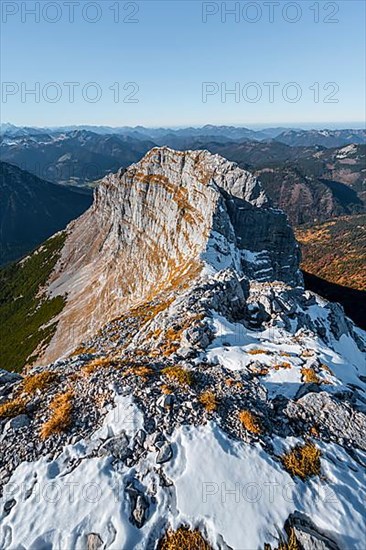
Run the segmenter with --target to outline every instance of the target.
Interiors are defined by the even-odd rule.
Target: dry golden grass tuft
[[[0,418],[12,418],[25,412],[25,408],[26,404],[25,401],[19,398],[14,398],[16,399],[11,400],[0,405]]]
[[[166,356],[169,356],[174,353],[178,350],[181,344],[181,340],[183,332],[196,323],[199,323],[204,318],[204,314],[196,314],[186,319],[180,324],[174,325],[170,327],[165,333],[163,341],[160,347],[161,352]]]
[[[163,374],[168,377],[168,379],[174,382],[181,386],[192,386],[193,382],[193,376],[191,372],[182,368],[178,366],[170,366],[172,367],[167,367],[162,370]]]
[[[203,392],[199,397],[200,402],[208,412],[213,412],[217,409],[218,405],[217,399],[215,395],[212,391],[206,390],[208,391]]]
[[[312,425],[314,426],[311,426],[309,430],[309,434],[313,437],[319,437],[320,433],[319,435],[319,431],[317,427],[318,426]]]
[[[288,538],[287,542],[281,540],[276,550],[301,550],[301,547],[296,537],[293,527],[290,527],[288,531]],[[264,550],[272,550],[272,549],[271,545],[267,544],[264,545]]]
[[[328,365],[327,365],[323,363],[321,363],[320,366],[320,368],[332,376],[334,376],[334,374]]]
[[[302,357],[308,358],[309,357],[313,357],[315,353],[313,350],[310,350],[306,349],[302,351],[301,356]]]
[[[173,393],[173,389],[168,385],[167,384],[163,384],[161,387],[161,389],[162,393],[168,395]]]
[[[303,380],[304,383],[311,383],[320,384],[320,380],[313,368],[301,368],[301,373]]]
[[[258,434],[262,433],[262,430],[260,422],[257,416],[248,410],[241,410],[239,413],[239,420],[246,430],[254,434]]]
[[[124,373],[125,376],[132,375],[140,377],[144,379],[145,380],[150,376],[154,375],[155,371],[150,367],[145,365],[134,365],[127,369]]]
[[[68,429],[71,423],[71,419],[73,407],[72,403],[73,397],[73,391],[67,391],[54,397],[50,404],[51,415],[49,419],[42,427],[40,433],[41,438],[45,439],[54,434],[58,434],[62,433]]]
[[[83,345],[80,345],[71,353],[69,357],[72,357],[77,356],[82,354],[91,353],[89,354],[95,353],[97,352],[96,348],[92,347],[88,347]]]
[[[159,542],[158,545],[158,550],[213,550],[204,539],[199,530],[191,530],[185,527],[181,527],[176,531],[169,530]]]
[[[231,378],[227,378],[225,381],[225,384],[229,387],[234,387],[239,388],[243,387],[243,383],[241,381],[237,381],[237,380]]]
[[[296,537],[294,529],[291,527],[289,532],[288,539],[288,540],[284,549],[285,550],[301,550],[301,547]]]
[[[90,361],[86,366],[82,368],[82,372],[87,375],[89,375],[95,372],[96,370],[114,365],[116,364],[111,358],[103,357],[99,357]]]
[[[270,354],[270,351],[263,349],[251,349],[250,351],[249,349],[247,353],[251,355],[268,354]]]
[[[51,371],[42,371],[44,372],[37,373],[33,375],[28,376],[23,380],[22,385],[24,392],[31,395],[34,394],[38,390],[43,391],[49,386],[56,381],[58,377],[56,373]]]
[[[312,443],[307,443],[304,445],[299,445],[290,451],[284,454],[281,458],[282,463],[286,470],[294,476],[299,476],[303,481],[310,477],[315,476],[320,474],[321,464],[320,458],[321,454],[320,450]]]
[[[274,365],[273,369],[274,368],[277,371],[281,369],[291,369],[291,364],[287,362],[282,362],[282,363]]]

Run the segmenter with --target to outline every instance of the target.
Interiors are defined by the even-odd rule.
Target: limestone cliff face
[[[217,271],[232,266],[239,276],[262,281],[278,280],[294,286],[302,283],[299,268],[299,250],[285,215],[280,211],[271,208],[259,182],[250,174],[219,156],[203,151],[176,152],[168,148],[157,148],[152,150],[138,163],[116,174],[107,176],[95,191],[94,204],[85,214],[70,224],[65,245],[47,290],[50,295],[67,295],[66,305],[58,320],[57,332],[39,362],[51,361],[72,351],[78,343],[93,334],[106,323],[135,305],[151,299],[163,290],[173,289],[202,275],[204,266]]]

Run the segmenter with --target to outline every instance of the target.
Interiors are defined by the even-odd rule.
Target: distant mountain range
[[[0,133],[3,138],[38,136],[46,134],[55,135],[84,130],[102,135],[112,135],[127,136],[142,140],[152,140],[158,145],[165,145],[172,146],[169,140],[183,138],[211,138],[221,141],[241,141],[246,139],[259,141],[274,139],[291,146],[311,146],[320,145],[326,147],[335,147],[355,143],[366,143],[366,129],[346,129],[334,130],[328,129],[318,130],[314,129],[310,130],[282,127],[267,128],[256,130],[234,126],[218,126],[208,124],[202,127],[172,128],[148,128],[141,126],[131,127],[127,126],[117,127],[84,125],[47,128],[20,127],[7,123],[0,125]]]
[[[18,259],[41,243],[47,238],[66,226],[68,222],[77,217],[89,207],[92,201],[92,196],[89,191],[80,189],[59,186],[42,180],[33,175],[5,162],[0,162],[0,265]]]
[[[128,136],[102,135],[84,130],[77,130],[69,132],[43,133],[15,136],[11,137],[4,133],[0,143],[1,160],[14,164],[44,179],[57,183],[72,185],[86,185],[105,176],[109,172],[117,171],[121,166],[127,166],[137,161],[155,144],[151,141],[136,139]]]
[[[252,171],[259,178],[275,205],[284,209],[294,225],[324,221],[334,216],[359,213],[364,210],[366,202],[366,176],[365,161],[366,145],[357,143],[328,148],[323,145],[289,145],[279,140],[286,137],[308,135],[315,139],[314,131],[306,132],[293,130],[281,133],[277,139],[255,140],[243,139],[236,141],[242,135],[253,132],[244,128],[206,126],[202,128],[190,128],[171,131],[166,135],[163,129],[153,130],[140,127],[133,129],[121,129],[125,134],[103,134],[81,129],[32,134],[33,129],[6,126],[0,142],[1,159],[53,183],[81,186],[95,186],[96,182],[105,176],[138,161],[154,146],[165,144],[177,150],[190,150],[205,149],[238,163],[241,167]],[[343,134],[345,140],[362,138],[362,131],[339,130],[327,133],[316,132],[322,139],[339,140]]]

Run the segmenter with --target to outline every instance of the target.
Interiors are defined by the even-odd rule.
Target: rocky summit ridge
[[[281,211],[270,208],[266,197],[258,182],[252,175],[219,156],[203,151],[177,152],[165,147],[153,149],[138,163],[105,178],[95,192],[94,204],[88,211],[69,226],[67,238],[59,262],[51,279],[48,294],[67,296],[66,305],[59,318],[56,334],[41,361],[50,361],[72,350],[80,341],[93,334],[107,322],[133,306],[148,300],[180,281],[192,279],[200,275],[205,264],[217,271],[232,268],[240,278],[251,278],[264,281],[276,280],[293,285],[301,283],[299,268],[299,250],[285,215]]]
[[[93,207],[69,226],[58,263],[44,290],[46,295],[66,295],[66,304],[59,317],[56,332],[35,366],[19,375],[0,370],[1,505],[0,548],[71,548],[130,550],[185,548],[241,549],[364,550],[364,487],[366,408],[365,359],[366,335],[345,316],[341,307],[303,289],[299,265],[299,250],[285,215],[270,205],[257,180],[231,162],[205,151],[177,152],[165,147],[151,150],[142,161],[121,172],[106,177],[96,191]]]

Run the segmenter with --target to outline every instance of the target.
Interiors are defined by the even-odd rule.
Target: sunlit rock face
[[[280,211],[271,208],[259,182],[248,172],[240,169],[237,165],[207,151],[194,151],[180,152],[165,147],[153,149],[138,163],[105,178],[96,190],[92,207],[68,227],[68,235],[61,258],[51,279],[48,291],[51,295],[67,295],[66,305],[58,320],[58,326],[55,336],[39,360],[52,360],[71,351],[80,341],[93,334],[108,321],[118,316],[135,304],[153,298],[159,291],[200,276],[204,265],[211,265],[216,271],[231,266],[242,276],[262,281],[277,280],[293,285],[302,284],[299,269],[299,250],[285,215]]]

